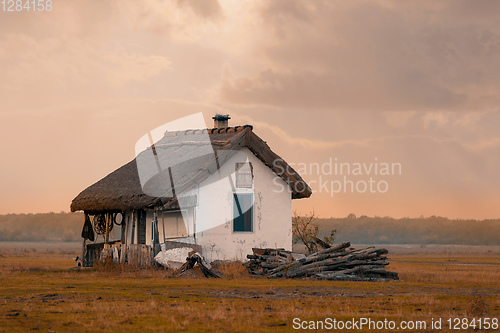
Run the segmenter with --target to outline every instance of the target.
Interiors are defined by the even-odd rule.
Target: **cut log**
[[[342,251],[350,246],[350,242],[346,242],[338,245],[315,253],[302,259],[300,259],[289,264],[288,263],[278,267],[275,269],[268,272],[272,275],[277,275],[274,277],[280,277],[284,275],[280,274],[276,274],[279,272],[285,270],[292,269],[299,266],[308,264],[312,262],[320,261],[326,259],[330,257],[339,256],[343,255],[344,252],[340,252],[338,251]],[[338,252],[338,254],[335,254],[335,252]]]

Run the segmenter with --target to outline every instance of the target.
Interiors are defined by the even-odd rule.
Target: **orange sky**
[[[438,215],[463,218],[500,218],[500,110],[500,26],[498,1],[298,1],[286,0],[264,1],[163,1],[159,0],[55,1],[52,12],[0,12],[0,177],[0,213],[68,211],[70,202],[80,191],[133,158],[135,142],[148,131],[183,116],[203,111],[208,125],[216,112],[231,114],[230,125],[250,124],[272,149],[290,163],[324,163],[336,158],[339,163],[401,163],[401,175],[376,175],[374,181],[388,183],[386,193],[328,193],[318,185],[310,199],[295,200],[294,208],[303,213],[313,209],[322,217],[356,215],[402,216]],[[319,174],[304,172],[303,179],[318,184]],[[342,180],[340,175],[321,175],[328,184]],[[350,176],[351,181],[369,181],[370,175]]]

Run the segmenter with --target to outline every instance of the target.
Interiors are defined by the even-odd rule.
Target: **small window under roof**
[[[243,188],[252,188],[253,182],[253,170],[252,166],[250,162],[246,162],[244,163],[236,163],[235,169],[236,173],[236,187]]]

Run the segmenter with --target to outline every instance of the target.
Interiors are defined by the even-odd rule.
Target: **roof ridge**
[[[196,135],[207,134],[217,134],[230,133],[239,132],[245,130],[246,128],[250,128],[250,130],[254,130],[252,125],[243,125],[239,126],[220,128],[195,129],[191,129],[176,131],[166,131],[164,134],[165,137],[178,136]]]

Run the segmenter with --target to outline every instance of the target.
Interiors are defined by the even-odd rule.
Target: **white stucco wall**
[[[291,193],[286,183],[246,148],[240,151],[221,167],[220,172],[211,176],[194,189],[184,195],[189,196],[196,195],[197,201],[195,207],[191,207],[183,211],[183,216],[191,233],[194,228],[196,236],[177,240],[182,242],[195,243],[202,246],[203,254],[207,261],[220,260],[246,260],[246,254],[252,254],[252,247],[265,248],[263,247],[292,249],[292,204]],[[233,193],[252,193],[254,198],[253,215],[253,232],[233,232]],[[251,162],[253,167],[253,188],[236,188],[235,163]],[[133,233],[134,243],[137,243],[137,220],[132,231],[132,211],[127,211],[124,216],[127,222],[126,231],[126,242],[131,243]],[[151,222],[154,216],[152,211],[147,211],[146,244],[151,245]],[[161,227],[159,225],[160,237],[159,241],[163,243]],[[229,180],[229,174],[232,180],[232,186]],[[157,215],[160,220],[162,215]]]
[[[196,243],[202,246],[203,254],[208,261],[219,260],[246,260],[246,254],[252,254],[252,247],[284,248],[291,251],[292,245],[292,205],[291,194],[286,183],[266,166],[246,148],[239,152],[222,166],[219,174],[216,173],[200,184],[197,189],[191,191],[188,195],[196,194],[198,199],[195,213]],[[233,190],[227,176],[231,175],[235,187],[236,181],[234,172],[236,162],[246,162],[247,158],[253,165],[254,183],[252,189],[240,188],[235,188],[235,193],[253,193],[254,197],[253,216],[253,232],[233,232]]]

